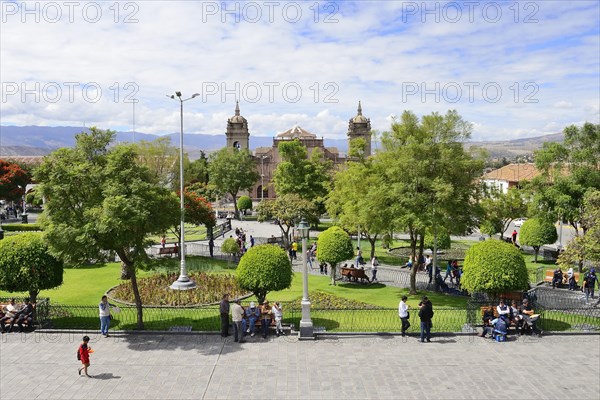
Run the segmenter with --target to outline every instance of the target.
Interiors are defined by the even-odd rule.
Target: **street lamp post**
[[[178,279],[169,287],[174,290],[187,290],[196,288],[195,282],[188,277],[186,268],[185,253],[184,222],[185,224],[184,183],[184,176],[183,159],[184,155],[183,144],[183,103],[200,95],[197,93],[193,94],[190,98],[182,99],[182,94],[178,91],[173,95],[166,95],[172,99],[177,98],[180,102],[180,119],[181,123],[180,128],[180,154],[179,158],[180,164],[180,212],[181,216],[180,223],[180,244],[179,248],[180,256],[180,274]]]
[[[313,324],[310,315],[310,308],[311,304],[309,300],[308,283],[307,251],[307,242],[310,226],[303,218],[297,227],[302,237],[303,265],[303,297],[301,302],[302,312],[302,318],[300,322],[299,337],[300,340],[315,340]]]

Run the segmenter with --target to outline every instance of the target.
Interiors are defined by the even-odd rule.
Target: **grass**
[[[200,226],[189,224],[185,224],[185,237],[186,241],[207,240],[207,231],[205,226]],[[166,239],[167,244],[175,243],[178,242],[178,238],[173,232],[169,231],[170,232],[165,233]],[[159,244],[161,239],[161,235],[154,235],[148,237],[153,243]]]

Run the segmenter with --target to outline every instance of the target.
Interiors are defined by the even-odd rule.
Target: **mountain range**
[[[61,127],[33,126],[0,126],[0,156],[42,156],[48,154],[57,148],[74,146],[75,141],[75,135],[86,128],[69,126]],[[518,156],[531,153],[542,146],[543,142],[562,142],[564,137],[562,133],[557,133],[537,137],[499,141],[481,141],[469,142],[470,145],[485,148],[489,153],[491,158],[498,158],[505,157],[509,159]],[[224,147],[226,143],[225,135],[184,134],[184,146],[192,159],[197,158],[201,150],[207,152],[211,152]],[[160,136],[138,132],[117,132],[117,142],[129,142],[142,140],[151,141]],[[272,137],[264,137],[250,136],[250,149],[272,146]],[[332,139],[324,138],[325,147],[336,147],[342,154],[347,152],[347,139]],[[165,136],[170,137],[173,145],[179,145],[179,133],[172,133]]]

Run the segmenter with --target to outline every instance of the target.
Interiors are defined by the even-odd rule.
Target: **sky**
[[[297,124],[323,138],[345,138],[349,119],[356,115],[358,100],[375,131],[387,131],[393,118],[407,109],[422,115],[454,109],[473,125],[472,140],[500,140],[530,137],[559,132],[569,124],[600,123],[600,1],[505,1],[427,2],[400,1],[320,2],[250,1],[240,2],[202,1],[56,1],[0,2],[0,62],[1,100],[0,125],[87,126],[157,134],[178,132],[180,127],[180,102],[167,97],[180,90],[184,100],[199,92],[198,96],[184,103],[184,129],[186,133],[223,134],[238,99],[242,115],[247,118],[251,136],[272,136]]]

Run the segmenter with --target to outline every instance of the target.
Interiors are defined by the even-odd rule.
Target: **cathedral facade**
[[[260,147],[255,150],[254,154],[260,179],[252,188],[248,194],[255,201],[275,198],[275,192],[272,180],[275,169],[281,160],[278,150],[279,142],[298,140],[307,148],[309,157],[316,149],[320,150],[324,157],[337,165],[347,162],[347,156],[339,154],[338,148],[332,147],[325,147],[323,137],[319,138],[314,134],[305,130],[296,124],[295,126],[275,136],[271,147]],[[240,149],[249,149],[249,133],[247,119],[240,115],[239,103],[236,102],[235,115],[228,119],[226,133],[226,146]],[[371,125],[370,120],[362,115],[362,108],[359,102],[356,116],[349,120],[347,136],[349,149],[350,141],[357,138],[363,138],[366,144],[365,149],[365,156],[371,155]]]

